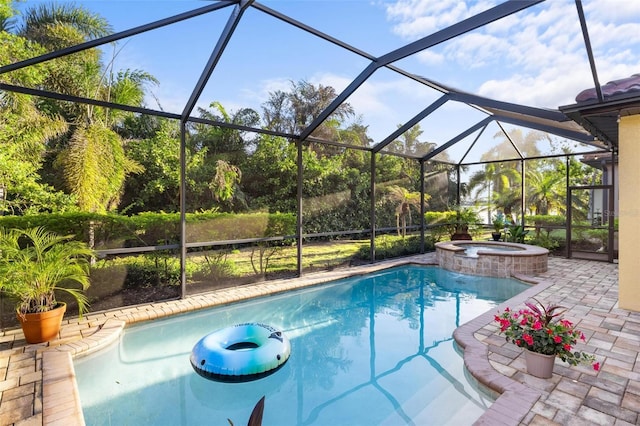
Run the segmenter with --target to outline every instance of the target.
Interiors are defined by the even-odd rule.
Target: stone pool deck
[[[595,354],[602,365],[598,373],[587,367],[570,367],[557,360],[552,379],[539,379],[526,374],[521,350],[505,342],[492,322],[494,312],[489,312],[460,327],[455,334],[456,339],[465,349],[465,363],[476,379],[502,395],[475,424],[482,425],[630,425],[640,423],[640,314],[618,309],[618,268],[616,264],[549,257],[549,270],[536,277],[519,277],[537,283],[522,294],[501,306],[516,307],[529,297],[560,304],[568,308],[567,317],[577,323],[587,338],[585,349]],[[423,255],[349,269],[309,275],[295,280],[266,282],[254,285],[191,296],[185,299],[131,307],[87,315],[83,319],[71,318],[65,320],[59,339],[48,344],[26,345],[20,329],[0,331],[0,425],[84,425],[73,373],[72,358],[97,350],[116,340],[125,325],[137,322],[308,286],[356,274],[362,274],[405,263],[436,264],[435,254]]]

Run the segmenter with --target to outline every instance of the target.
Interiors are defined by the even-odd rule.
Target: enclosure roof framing
[[[613,123],[622,114],[640,110],[639,98],[633,94],[606,98],[601,89],[587,24],[581,1],[575,0],[577,15],[597,96],[595,100],[556,109],[540,108],[492,99],[452,88],[433,79],[410,72],[398,64],[402,59],[418,54],[443,43],[540,4],[546,0],[509,0],[462,20],[379,56],[373,55],[272,8],[252,0],[234,0],[230,1],[215,1],[202,7],[162,19],[25,60],[0,66],[0,90],[59,100],[93,105],[190,122],[219,126],[313,143],[323,143],[416,159],[422,161],[436,160],[436,156],[493,122],[503,131],[502,123],[548,133],[588,146],[596,150],[615,150],[617,145],[617,128]],[[258,127],[250,127],[196,117],[191,114],[201,99],[203,90],[234,37],[235,29],[250,9],[286,24],[324,41],[365,61],[365,67],[310,123],[297,134],[282,133]],[[222,10],[231,10],[226,24],[200,73],[200,77],[179,114],[155,109],[126,105],[11,84],[2,81],[3,74],[105,45],[113,42],[209,14],[216,13]],[[393,129],[388,129],[387,136],[366,146],[356,146],[338,141],[327,141],[313,135],[315,131],[366,82],[381,68],[408,79],[440,94],[437,99]],[[458,104],[483,113],[485,118],[455,130],[457,135],[426,153],[394,152],[388,148],[406,132],[437,112],[441,114],[445,107]],[[453,162],[461,164],[464,158]]]

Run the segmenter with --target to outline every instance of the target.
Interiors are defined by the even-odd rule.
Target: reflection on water
[[[75,361],[76,374],[87,425],[198,425],[202,424],[225,425],[230,418],[236,425],[245,425],[256,402],[266,395],[263,425],[307,425],[444,424],[457,425],[472,424],[493,401],[467,381],[461,358],[451,338],[454,328],[523,290],[527,286],[514,280],[461,275],[432,267],[410,266],[345,280],[329,285],[152,322],[127,329],[119,344],[99,353]],[[291,341],[291,357],[282,369],[266,378],[246,383],[219,383],[199,377],[190,367],[189,354],[194,344],[204,335],[221,328],[243,322],[261,322],[283,329]]]

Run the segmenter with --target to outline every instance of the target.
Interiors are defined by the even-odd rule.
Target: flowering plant
[[[549,355],[555,355],[571,365],[586,364],[591,364],[596,371],[600,370],[600,365],[591,354],[573,350],[578,340],[585,341],[585,337],[583,333],[575,328],[569,320],[559,318],[567,310],[557,305],[544,306],[536,300],[537,304],[525,302],[527,308],[516,311],[507,308],[493,318],[500,324],[500,333],[505,335],[507,341],[534,352]]]

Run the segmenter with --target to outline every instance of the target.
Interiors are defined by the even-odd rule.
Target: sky
[[[574,0],[548,0],[524,11],[399,61],[395,65],[409,72],[432,79],[445,85],[491,98],[537,107],[552,108],[575,103],[575,97],[580,91],[594,86],[580,28]],[[200,99],[197,106],[205,107],[217,100],[229,111],[250,107],[259,111],[271,92],[290,88],[290,83],[303,80],[333,87],[339,92],[366,68],[368,60],[301,31],[255,9],[249,9],[244,15]],[[336,38],[373,56],[380,56],[494,6],[500,2],[488,0],[263,0],[262,4]],[[155,76],[161,83],[150,88],[154,96],[147,100],[148,106],[180,114],[231,12],[231,7],[201,17],[126,39],[104,49],[105,63],[113,59],[114,69],[141,69]],[[640,0],[583,0],[600,83],[640,73]],[[380,69],[348,99],[362,123],[368,125],[374,140],[380,140],[440,96],[439,92],[424,87],[385,69]],[[105,16],[116,32],[192,9],[209,5],[210,1],[164,0],[78,0],[73,3]],[[464,124],[477,122],[482,116],[464,105],[448,103],[443,111],[421,124],[431,140],[444,141],[456,134]],[[22,9],[45,2],[29,0],[18,5]]]

